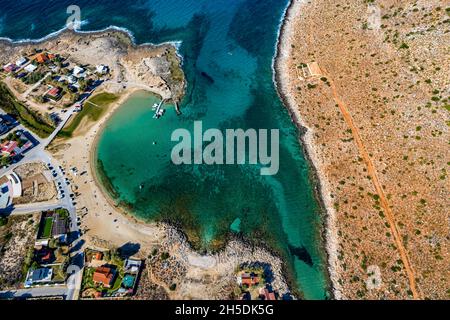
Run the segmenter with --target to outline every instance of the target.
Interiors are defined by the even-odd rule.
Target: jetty
[[[181,113],[178,102],[176,102],[175,105],[175,110],[177,115],[181,115]]]

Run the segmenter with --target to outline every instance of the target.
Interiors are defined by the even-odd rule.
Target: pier
[[[175,102],[175,110],[177,115],[181,115],[182,114],[180,110],[178,102]]]

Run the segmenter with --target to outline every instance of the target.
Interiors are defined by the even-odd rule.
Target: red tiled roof
[[[102,260],[103,256],[104,255],[100,252],[97,252],[95,256],[95,259],[98,260]]]
[[[241,280],[243,285],[245,285],[250,286],[255,285],[259,283],[259,277],[255,275],[251,275],[246,273],[243,273],[241,276]]]
[[[46,54],[44,53],[38,53],[40,54],[36,55],[36,61],[39,63],[43,63],[48,60],[48,58]]]
[[[1,146],[1,151],[4,152],[8,153],[12,153],[12,152],[18,145],[19,144],[15,141],[9,141],[5,143]]]
[[[59,94],[60,90],[60,89],[55,87],[53,88],[52,89],[48,91],[48,94],[55,97],[56,96]]]
[[[51,258],[51,253],[50,251],[44,256],[43,256],[41,260],[44,261],[50,260]]]
[[[94,282],[103,284],[106,287],[110,287],[112,281],[114,277],[114,275],[110,267],[98,267],[95,271],[93,275],[93,280]]]

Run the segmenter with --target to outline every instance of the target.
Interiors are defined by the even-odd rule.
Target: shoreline
[[[62,54],[77,52],[77,63],[97,64],[102,63],[112,66],[112,80],[95,93],[110,92],[118,95],[118,100],[109,105],[101,119],[84,127],[82,131],[67,139],[56,139],[47,150],[68,172],[70,168],[76,167],[81,174],[71,176],[72,191],[77,195],[77,213],[81,220],[82,237],[88,246],[107,248],[118,248],[128,243],[136,244],[140,248],[136,255],[144,259],[154,248],[164,247],[184,265],[191,277],[182,280],[180,289],[185,291],[169,292],[169,296],[183,298],[190,297],[190,291],[195,292],[198,299],[205,299],[208,290],[214,293],[222,288],[211,283],[207,286],[197,284],[200,279],[213,275],[208,282],[218,278],[221,282],[226,281],[228,285],[236,285],[235,268],[246,263],[259,262],[270,267],[274,276],[273,288],[279,290],[280,294],[291,292],[285,273],[285,261],[262,246],[249,245],[249,243],[230,237],[222,251],[203,255],[193,249],[186,239],[184,233],[162,222],[141,221],[126,210],[121,210],[101,187],[97,180],[95,165],[95,151],[101,131],[112,114],[135,92],[142,91],[153,94],[165,99],[182,97],[186,84],[186,79],[175,80],[170,77],[163,77],[158,73],[148,73],[148,77],[141,77],[138,68],[145,64],[145,58],[152,58],[171,53],[177,57],[179,67],[183,63],[175,45],[136,45],[126,32],[114,30],[110,32],[93,32],[82,34],[67,30],[36,41],[14,43],[10,41],[0,40],[5,48],[3,59],[8,60],[12,56],[19,56],[23,50],[28,50],[41,46]],[[104,56],[92,60],[92,55],[95,47],[106,52]],[[111,48],[111,39],[119,43]],[[75,43],[80,40],[84,41],[80,44]],[[219,300],[222,295],[216,295]],[[168,59],[169,64],[174,62]]]
[[[50,41],[64,35],[65,33],[85,36],[94,35],[99,35],[104,34],[110,32],[116,32],[126,36],[131,40],[131,43],[134,48],[139,47],[156,47],[168,45],[174,46],[178,54],[179,54],[178,50],[182,43],[182,41],[180,40],[163,42],[158,44],[147,42],[138,44],[133,34],[130,30],[126,28],[113,25],[111,25],[105,28],[97,30],[87,30],[85,31],[68,29],[66,26],[43,37],[36,39],[26,39],[14,40],[8,37],[0,37],[0,44],[4,44],[16,47],[16,46],[37,45]]]
[[[99,174],[97,170],[97,151],[99,140],[108,120],[122,107],[125,102],[135,94],[141,92],[158,96],[157,93],[139,89],[130,89],[117,101],[116,101],[108,114],[102,118],[103,123],[98,128],[91,146],[89,150],[89,165],[94,184],[101,193],[110,206],[116,210],[119,214],[130,222],[141,226],[156,227],[161,229],[165,234],[171,234],[180,239],[187,250],[203,257],[220,256],[226,254],[230,250],[230,246],[239,246],[244,250],[249,250],[252,252],[260,251],[268,254],[278,260],[279,267],[282,271],[280,275],[285,285],[291,293],[298,296],[303,294],[298,289],[294,275],[290,272],[284,257],[274,249],[264,244],[257,244],[250,239],[234,234],[230,232],[227,236],[223,246],[217,250],[205,253],[201,253],[194,249],[185,232],[179,227],[168,222],[152,221],[145,220],[128,211],[114,200],[105,188],[100,180]]]
[[[153,92],[147,91],[143,89],[132,88],[122,95],[118,101],[116,101],[108,114],[103,117],[103,121],[97,129],[93,139],[91,147],[88,151],[89,157],[89,165],[94,184],[101,192],[103,196],[110,206],[116,209],[121,214],[128,219],[134,223],[139,223],[145,225],[150,223],[133,215],[128,213],[125,209],[116,203],[113,198],[109,195],[107,191],[101,182],[98,173],[96,164],[98,159],[97,156],[97,152],[99,140],[105,128],[108,121],[120,107],[122,107],[125,102],[135,94],[139,92],[144,92],[148,93],[152,95],[159,96],[157,93]]]
[[[196,261],[203,261],[214,260],[216,264],[233,263],[229,267],[233,270],[239,265],[253,262],[249,257],[253,256],[257,262],[258,261],[271,264],[275,277],[275,287],[281,291],[286,292],[291,292],[294,296],[298,297],[299,292],[293,288],[293,280],[296,287],[294,278],[291,277],[285,260],[280,254],[266,246],[257,244],[244,238],[237,236],[229,235],[225,244],[222,248],[214,252],[209,252],[202,254],[194,249],[183,231],[179,228],[166,222],[147,221],[136,216],[119,205],[115,201],[104,188],[99,178],[96,166],[97,156],[97,149],[99,140],[107,122],[132,95],[140,92],[144,92],[148,94],[157,95],[157,93],[151,92],[144,90],[134,88],[126,91],[114,104],[103,118],[89,130],[95,132],[92,143],[88,150],[89,160],[89,173],[93,179],[94,188],[98,190],[103,199],[107,202],[111,209],[122,218],[129,227],[134,229],[138,232],[142,229],[153,230],[154,233],[158,232],[157,240],[154,244],[155,246],[166,245],[166,243],[178,242],[181,247],[176,249],[181,252],[181,256],[190,258]],[[151,247],[143,245],[141,249],[144,255],[150,252]],[[91,240],[98,239],[93,237],[88,232],[88,236]],[[128,240],[126,236],[122,237],[124,241]],[[110,243],[111,240],[104,240]],[[199,267],[194,264],[194,268]],[[110,220],[115,219],[111,216]],[[85,224],[89,227],[90,223]],[[229,259],[235,260],[230,262]]]
[[[288,58],[290,49],[290,38],[293,30],[292,20],[300,14],[304,0],[290,0],[283,17],[278,37],[275,56],[273,61],[274,77],[274,81],[277,92],[288,112],[293,122],[299,131],[299,139],[306,159],[310,165],[314,194],[321,210],[322,222],[322,229],[320,233],[325,246],[327,278],[330,293],[334,299],[342,299],[342,292],[338,285],[337,278],[337,271],[335,267],[337,264],[337,245],[338,247],[337,233],[335,229],[335,213],[328,196],[329,190],[323,171],[314,155],[315,147],[311,140],[314,131],[304,123],[301,115],[295,103],[290,95],[288,73],[286,69],[286,59]]]
[[[142,220],[129,213],[124,209],[117,205],[105,191],[99,182],[95,166],[96,164],[96,150],[99,137],[107,121],[120,106],[134,93],[141,90],[137,88],[127,88],[120,97],[102,118],[99,122],[94,124],[86,133],[80,136],[61,141],[62,144],[69,144],[75,141],[85,139],[84,143],[87,153],[89,173],[93,179],[94,186],[92,186],[94,203],[96,200],[99,208],[98,201],[105,200],[113,211],[121,216],[125,222],[121,224],[121,228],[125,223],[127,228],[132,230],[134,239],[139,239],[144,234],[150,235],[153,232],[158,235],[153,235],[154,240],[159,238],[171,230],[176,230],[176,232],[181,238],[185,238],[183,232],[164,223],[151,223]],[[127,37],[126,41],[130,40],[130,45],[134,48],[154,48],[163,47],[168,44],[158,44],[160,45],[146,44],[136,45],[132,36],[124,30],[120,30],[108,28],[104,31],[78,32],[70,30],[62,30],[46,37],[35,41],[23,41],[17,42],[1,39],[0,43],[6,43],[11,46],[18,47],[42,44],[66,35],[74,35],[84,37],[95,35],[101,35],[110,32],[114,35],[119,34]],[[224,254],[232,246],[238,246],[252,252],[260,252],[264,255],[268,254],[273,260],[269,259],[266,261],[274,261],[286,271],[286,261],[265,246],[258,245],[240,238],[230,237],[227,241],[223,249],[213,254],[202,255],[194,251],[195,254],[201,257],[210,257]],[[104,242],[115,242],[110,239],[118,240],[119,239],[131,240],[126,236],[114,234],[114,228],[119,228],[119,223],[116,224],[117,219],[112,222],[113,217],[108,217],[107,213],[94,210],[90,210],[88,216],[91,220],[94,214],[97,216],[101,214],[106,217],[102,227],[111,230],[111,234],[108,233],[109,239]],[[285,283],[289,283],[288,279],[293,277],[286,276],[286,272],[281,272],[275,277]],[[246,261],[245,257],[238,253],[236,259],[240,259]],[[102,199],[97,199],[97,193],[99,194]],[[175,47],[177,55],[179,55],[176,45]],[[147,90],[143,90],[146,92],[157,93]],[[88,228],[93,224],[87,223]],[[284,25],[283,18],[280,25]],[[145,241],[144,247],[149,243]],[[62,159],[65,155],[59,155]],[[291,288],[291,286],[286,285],[287,288]],[[101,240],[101,236],[96,238]],[[152,243],[158,242],[157,239]],[[193,251],[191,247],[189,251]],[[91,137],[93,140],[89,141]]]

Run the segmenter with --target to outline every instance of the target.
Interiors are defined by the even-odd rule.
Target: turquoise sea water
[[[132,33],[137,43],[173,41],[183,41],[179,49],[184,61],[183,68],[188,81],[186,96],[181,105],[182,115],[177,117],[173,109],[169,109],[163,119],[153,120],[151,106],[157,99],[146,93],[139,93],[130,98],[110,119],[99,141],[97,155],[110,182],[117,200],[127,205],[138,216],[145,219],[164,218],[175,220],[179,218],[195,235],[197,243],[204,249],[213,248],[215,239],[222,239],[231,231],[258,242],[263,241],[277,250],[284,256],[297,285],[307,299],[321,299],[327,297],[324,254],[320,236],[321,220],[309,177],[310,171],[298,141],[298,133],[276,93],[272,79],[272,63],[280,20],[287,4],[287,0],[204,0],[108,1],[100,0],[95,2],[79,1],[84,30],[97,30],[113,25],[126,28]],[[192,129],[194,120],[202,120],[204,128],[231,128],[280,129],[280,170],[276,176],[260,176],[256,166],[174,166],[170,160],[170,151],[174,144],[170,140],[171,132],[178,127]],[[40,38],[58,30],[63,26],[67,16],[65,12],[71,1],[25,1],[13,2],[0,0],[0,36],[16,39]]]

